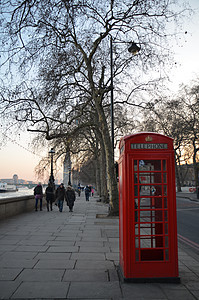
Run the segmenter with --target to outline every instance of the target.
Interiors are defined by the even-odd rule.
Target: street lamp
[[[55,153],[54,149],[52,147],[50,151],[49,152],[49,153],[51,157],[51,172],[49,180],[49,184],[50,182],[54,187],[54,182],[53,167],[53,156]]]
[[[131,42],[129,47],[128,50],[128,51],[134,55],[135,55],[139,52],[141,48],[139,46],[138,47],[136,43],[132,42]]]
[[[71,186],[71,166],[68,167],[69,172],[69,176],[68,185]]]
[[[113,45],[112,36],[110,36],[110,57],[111,75],[111,136],[112,140],[113,156],[113,160],[114,158],[114,104],[113,87]],[[129,46],[128,50],[131,54],[135,55],[139,52],[141,48],[135,43],[134,42],[130,42],[130,46]]]

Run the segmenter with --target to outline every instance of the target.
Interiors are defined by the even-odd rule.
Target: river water
[[[2,199],[6,199],[15,197],[19,197],[28,195],[32,195],[34,194],[33,189],[25,188],[19,188],[18,191],[14,192],[10,192],[0,193],[0,200]]]

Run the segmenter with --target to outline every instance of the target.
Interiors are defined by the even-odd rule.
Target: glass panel
[[[165,236],[165,247],[168,247],[168,236]]]
[[[163,236],[148,236],[146,237],[141,237],[140,242],[140,248],[152,248],[163,247]]]
[[[139,175],[139,183],[144,184],[153,184],[154,182],[154,173],[146,173],[140,172]]]
[[[167,198],[164,198],[164,208],[167,208]]]
[[[163,160],[163,171],[166,171],[166,160]]]
[[[137,165],[137,160],[134,160],[134,171],[137,171],[138,170]]]
[[[139,248],[139,238],[137,236],[135,239],[135,248]]]
[[[155,233],[156,235],[160,235],[163,234],[163,223],[155,223]]]
[[[167,196],[167,187],[168,186],[164,185],[164,196]]]
[[[163,183],[167,183],[167,174],[165,173],[163,173]]]
[[[146,208],[150,209],[153,208],[152,203],[152,199],[150,198],[140,198],[140,208],[143,208],[148,209]]]
[[[168,261],[169,259],[169,252],[167,248],[165,251],[165,260]]]
[[[152,195],[158,196],[162,195],[162,186],[160,185],[144,185],[140,186],[140,195],[143,196],[154,196]]]
[[[142,171],[161,171],[161,160],[139,160],[139,170]]]
[[[164,221],[168,221],[168,211],[164,211]]]
[[[136,250],[136,261],[139,261],[139,250]]]
[[[151,194],[151,186],[141,186],[140,189],[140,195],[143,196],[150,196]]]
[[[140,222],[158,222],[163,220],[163,215],[162,210],[158,210],[144,211],[141,210],[140,213]]]
[[[147,198],[140,198],[140,209],[158,209],[162,208],[162,197],[155,197],[149,198],[145,197]]]
[[[139,175],[139,183],[142,184],[147,184],[162,183],[162,173],[151,173],[153,172],[149,173],[144,173],[140,172]],[[163,174],[163,180],[165,184],[167,179],[166,177],[166,173]],[[136,182],[137,184],[137,181]]]
[[[168,234],[168,225],[169,224],[165,223],[165,234]]]
[[[138,224],[136,224],[135,227],[135,235],[138,235],[139,233],[138,228]]]
[[[143,236],[141,235],[146,235],[150,236],[151,235],[155,235],[155,224],[153,223],[149,224],[140,224],[140,235]]]

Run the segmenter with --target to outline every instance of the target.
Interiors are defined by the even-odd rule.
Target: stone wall
[[[13,198],[5,199],[6,200],[2,199],[0,201],[0,219],[4,219],[18,214],[34,210],[35,202],[34,196],[30,195],[32,196],[25,196]]]

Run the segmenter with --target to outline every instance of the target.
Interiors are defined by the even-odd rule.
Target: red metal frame
[[[178,260],[177,239],[176,204],[175,177],[175,169],[173,143],[173,139],[156,133],[140,133],[122,138],[120,142],[119,177],[120,217],[120,266],[124,279],[158,278],[165,279],[178,279]]]

